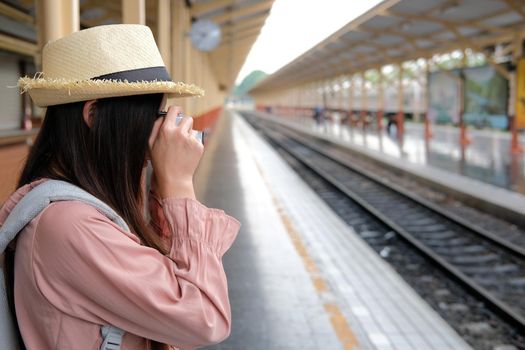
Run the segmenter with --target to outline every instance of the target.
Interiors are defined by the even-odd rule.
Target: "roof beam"
[[[261,14],[249,19],[245,19],[243,20],[237,21],[234,23],[225,24],[221,27],[223,31],[227,32],[228,31],[235,31],[243,29],[247,27],[262,26],[265,22],[267,18],[267,13],[261,13]]]
[[[30,15],[25,12],[18,9],[3,2],[0,2],[0,13],[8,17],[17,21],[33,25],[35,24],[35,20],[33,16]]]
[[[238,36],[251,31],[261,31],[261,27],[260,25],[256,25],[254,26],[242,27],[238,29],[232,30],[234,29],[227,31],[223,32],[224,36],[225,37],[234,36],[232,37]]]
[[[489,32],[498,33],[506,33],[513,32],[512,30],[503,28],[490,26],[477,22],[466,22],[468,23],[463,23],[459,26],[462,27],[475,27],[475,28]]]
[[[525,11],[523,7],[523,3],[521,3],[521,4],[515,1],[511,0],[504,0],[504,1],[507,5],[510,8],[519,14],[522,18],[523,19],[525,19]]]
[[[236,39],[245,37],[249,36],[253,34],[259,34],[261,30],[260,27],[254,27],[256,28],[252,28],[249,30],[231,33],[224,36],[224,39],[236,40]]]
[[[235,0],[215,0],[207,3],[198,4],[193,4],[190,11],[190,15],[193,17],[198,17],[204,14],[208,13],[221,8],[233,6],[236,2]]]
[[[25,55],[30,56],[35,56],[37,52],[37,44],[33,43],[0,33],[0,48],[8,51],[15,52]]]
[[[241,26],[245,26],[252,25],[265,22],[268,16],[268,12],[261,12],[261,13],[255,16],[253,16],[249,18],[245,18],[237,20],[235,23],[223,23],[221,27],[226,29],[231,28],[235,28]]]
[[[248,39],[253,39],[255,42],[255,38],[259,35],[260,31],[261,30],[259,30],[255,31],[249,32],[239,36],[233,36],[227,37],[225,41],[224,40],[224,44],[228,44],[231,42],[235,42]]]
[[[385,11],[383,15],[388,16],[402,18],[408,22],[422,20],[431,22],[436,23],[441,25],[445,25],[457,27],[475,27],[484,30],[503,33],[513,32],[513,29],[507,29],[494,27],[486,25],[478,22],[512,12],[507,9],[492,13],[488,16],[481,19],[458,22],[451,21],[438,18],[432,16],[427,14],[406,14],[395,12],[389,11]]]
[[[383,33],[378,31],[373,31],[369,30],[367,31],[373,35],[371,37],[353,42],[344,41],[339,37],[339,41],[345,44],[342,48],[330,52],[331,57],[339,55],[347,51],[351,51],[352,46],[360,45],[364,45],[369,46],[374,48],[378,51],[384,56],[388,58],[394,58],[388,54],[387,50],[393,47],[389,46],[385,46],[374,43],[373,40]],[[415,50],[420,51],[422,50],[415,42],[413,38],[408,36],[398,35],[402,37],[406,40],[413,46]],[[357,57],[361,57],[363,61],[368,61],[369,57],[363,54],[356,54]],[[320,57],[313,62],[320,62],[326,57],[319,56]],[[392,33],[392,35],[397,35],[397,31],[396,33]]]
[[[254,4],[253,4],[240,8],[228,11],[222,14],[217,15],[212,17],[216,23],[220,24],[232,21],[239,17],[249,16],[249,15],[268,10],[272,7],[274,0],[263,0],[259,2]]]
[[[445,26],[455,35],[457,39],[462,45],[463,55],[465,55],[464,49],[471,48],[479,52],[484,53],[484,49],[472,40],[461,35],[458,30],[457,27],[450,24],[444,23]],[[509,73],[507,70],[496,63],[493,57],[487,55],[487,61],[504,77],[508,80],[509,78]]]
[[[419,51],[424,50],[417,44],[416,40],[423,39],[432,42],[433,46],[439,44],[434,40],[430,39],[432,34],[426,37],[418,38],[399,31],[388,32],[389,35],[398,36],[404,39],[408,44],[414,48],[414,50]],[[385,32],[384,30],[380,31],[378,30],[374,30],[366,29],[367,32],[373,34],[372,39],[384,34]],[[366,42],[367,45],[371,45],[369,40],[363,40],[360,42]],[[387,46],[381,46],[388,49],[393,47]]]
[[[453,6],[457,6],[458,4],[458,0],[449,0],[443,3],[440,3],[435,6],[434,6],[429,9],[425,10],[426,13],[432,13],[436,11],[444,11],[449,8]]]
[[[221,42],[221,43],[217,48],[217,49],[224,48],[230,45],[233,45],[234,48],[236,44],[237,45],[242,46],[239,44],[243,43],[243,45],[245,41],[251,40],[253,45],[254,39],[258,34],[255,34],[253,35],[231,39]]]
[[[350,44],[346,44],[345,42],[345,46],[332,52],[330,52],[330,56],[334,57],[335,56],[342,54],[342,53],[350,50],[351,48]],[[318,55],[317,54],[313,60],[309,60],[308,65],[310,66],[313,64],[311,63],[316,63],[324,61],[326,57],[324,56]],[[293,69],[293,67],[290,67],[290,69]],[[305,57],[304,57],[303,60],[307,58]]]
[[[375,68],[389,64],[397,64],[418,58],[427,58],[437,54],[443,54],[457,50],[458,48],[456,42],[448,45],[442,46],[429,50],[425,50],[425,55],[411,55],[414,54],[400,56],[389,62],[383,62],[379,63],[375,62],[371,62],[363,66],[356,66],[353,71],[348,71],[348,67],[341,66],[340,72],[333,72],[334,76],[341,73],[351,73],[353,74],[370,69]],[[287,84],[291,86],[302,83],[328,77],[325,72],[317,72],[317,74],[307,74],[303,71],[301,75],[288,75],[277,77],[273,75],[273,81],[268,80],[268,82],[272,87],[281,84]],[[512,40],[512,36],[508,35],[501,35],[500,37],[481,40],[477,45],[481,47],[493,44],[497,42],[502,42]],[[523,27],[517,31],[525,34],[525,28]],[[265,84],[260,88],[264,89],[266,84],[266,80]],[[504,72],[499,71],[500,74],[505,75]],[[297,79],[300,77],[305,77],[302,79]],[[315,72],[313,68],[311,72]],[[500,70],[501,67],[496,69]]]

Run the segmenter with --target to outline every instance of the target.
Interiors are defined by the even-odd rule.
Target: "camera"
[[[194,135],[197,140],[199,140],[199,142],[203,143],[203,132],[201,131],[196,131]],[[184,114],[180,113],[179,114],[176,118],[176,124],[179,125],[184,116]],[[193,130],[192,132],[194,132]]]

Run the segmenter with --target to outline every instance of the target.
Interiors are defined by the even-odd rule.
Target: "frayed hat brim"
[[[35,103],[40,107],[84,101],[101,98],[137,95],[160,93],[164,93],[169,95],[169,97],[181,97],[204,96],[204,90],[197,86],[180,82],[164,81],[150,81],[132,82],[116,80],[84,80],[78,81],[65,79],[37,78],[23,77],[18,80],[18,86],[22,93],[28,92]]]

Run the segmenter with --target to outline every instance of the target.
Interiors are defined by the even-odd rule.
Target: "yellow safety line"
[[[264,173],[257,160],[253,157],[257,168],[272,198],[272,200],[277,209],[281,220],[296,250],[301,258],[306,270],[307,271],[318,294],[322,294],[330,291],[329,285],[325,281],[317,265],[308,252],[298,232],[295,228],[292,222],[288,216],[281,203],[276,197]],[[354,350],[359,349],[357,338],[337,304],[324,302],[324,308],[328,315],[333,328],[338,338],[343,345],[344,350]]]

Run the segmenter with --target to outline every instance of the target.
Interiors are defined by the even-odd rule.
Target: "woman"
[[[188,96],[202,94],[199,88],[170,80],[149,29],[139,25],[109,25],[83,30],[46,45],[43,52],[43,76],[36,79],[21,78],[20,85],[37,104],[48,107],[42,127],[20,176],[18,191],[7,201],[0,213],[0,222],[4,223],[11,210],[29,191],[48,179],[63,180],[82,188],[107,204],[127,223],[131,232],[126,232],[93,206],[77,201],[60,201],[49,204],[18,234],[14,259],[14,283],[13,290],[17,321],[25,347],[29,349],[99,349],[103,340],[100,326],[111,325],[125,331],[120,349],[167,349],[169,344],[182,350],[222,341],[229,334],[231,319],[226,280],[221,259],[234,240],[239,228],[239,222],[220,210],[207,208],[195,200],[192,177],[203,151],[203,146],[193,136],[191,118],[185,117],[178,126],[175,119],[182,110],[171,106],[164,117],[158,118],[169,96]],[[152,191],[148,197],[150,222],[146,220],[143,210],[144,171],[148,160],[153,164]]]

